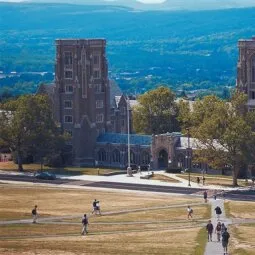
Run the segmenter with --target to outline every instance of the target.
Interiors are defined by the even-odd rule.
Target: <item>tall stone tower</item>
[[[73,149],[73,155],[76,163],[87,165],[94,165],[94,154],[96,142],[98,135],[106,132],[110,123],[110,92],[108,76],[108,68],[105,51],[106,41],[102,39],[66,39],[62,40],[56,40],[56,54],[55,77],[54,108],[55,117],[62,129],[67,131],[71,135],[70,144]]]
[[[255,109],[255,37],[251,38],[253,39],[243,40],[239,40],[238,44],[239,50],[239,55],[237,69],[237,89],[247,94],[248,96],[248,109],[251,110]]]

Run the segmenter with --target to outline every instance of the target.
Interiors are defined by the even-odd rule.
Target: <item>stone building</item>
[[[248,109],[251,110],[255,110],[255,37],[251,38],[253,39],[239,40],[238,42],[239,54],[237,66],[237,89],[247,94],[248,96]]]
[[[72,156],[72,160],[73,164],[83,166],[100,166],[122,168],[126,168],[128,163],[128,128],[130,133],[130,163],[134,165],[149,166],[156,169],[160,168],[173,167],[184,168],[191,167],[191,158],[189,153],[190,147],[195,148],[195,140],[184,137],[179,133],[169,133],[158,135],[137,135],[133,133],[132,120],[132,108],[138,103],[135,99],[124,96],[117,87],[114,81],[109,80],[108,75],[108,67],[106,55],[106,41],[103,39],[67,39],[65,40],[56,40],[56,50],[55,83],[48,86],[43,85],[38,89],[38,93],[48,94],[54,110],[54,117],[62,129],[70,134],[70,141],[68,142]],[[129,116],[130,122],[127,121]]]

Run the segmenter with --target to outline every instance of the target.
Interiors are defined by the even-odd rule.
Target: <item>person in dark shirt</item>
[[[85,235],[85,232],[87,235],[88,231],[88,219],[86,214],[84,214],[84,217],[82,219],[82,226],[83,224],[82,233],[80,234]]]
[[[222,214],[221,208],[218,206],[214,209],[215,211],[218,219],[219,219],[221,214]]]
[[[207,191],[206,192],[205,190],[203,194],[205,203],[207,203],[207,199],[208,195],[207,196]]]
[[[222,244],[224,251],[224,255],[227,254],[228,243],[229,241],[230,235],[227,230],[227,228],[225,228],[225,230],[222,235]]]
[[[33,223],[37,223],[38,214],[37,211],[37,206],[36,204],[32,211]]]
[[[208,242],[211,241],[212,241],[212,236],[213,230],[214,228],[212,222],[211,224],[211,220],[209,220],[207,226],[206,224],[206,229],[208,233]]]

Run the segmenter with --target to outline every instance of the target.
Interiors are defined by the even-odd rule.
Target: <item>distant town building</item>
[[[253,39],[246,39],[244,40],[242,39],[238,41],[239,54],[237,66],[237,82],[236,86],[238,90],[243,92],[247,94],[248,96],[248,110],[255,110],[255,37],[251,38]]]

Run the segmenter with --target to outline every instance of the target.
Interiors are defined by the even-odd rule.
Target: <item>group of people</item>
[[[216,228],[215,227],[215,232],[217,236],[217,240],[218,242],[222,241],[222,246],[224,250],[224,255],[227,254],[228,244],[228,243],[230,236],[224,223],[218,222]],[[211,241],[212,241],[212,236],[214,228],[213,224],[212,223],[210,219],[207,225],[206,224],[206,228],[208,235],[208,242]]]
[[[83,218],[82,219],[82,230],[81,234],[84,235],[88,233],[88,226],[89,224],[87,214],[84,214]],[[100,214],[101,216],[100,204],[99,206],[99,201],[95,199],[92,204],[93,210],[92,209],[92,214]],[[38,216],[38,212],[37,210],[38,206],[36,205],[35,205],[31,212],[32,214],[32,223],[37,223]]]

